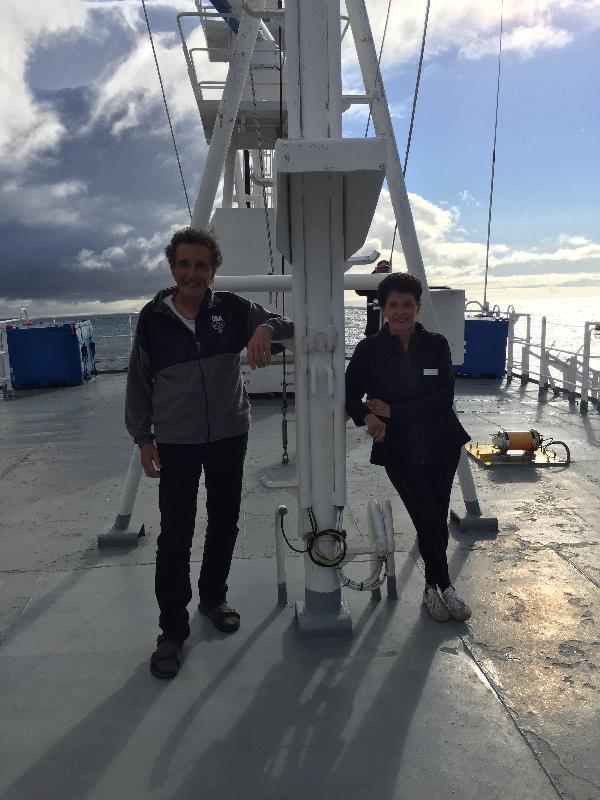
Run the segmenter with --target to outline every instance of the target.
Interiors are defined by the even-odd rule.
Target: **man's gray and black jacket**
[[[240,435],[248,431],[250,424],[250,406],[240,371],[240,354],[259,325],[269,323],[274,341],[293,337],[293,322],[233,293],[208,291],[195,321],[195,335],[163,301],[175,292],[175,287],[160,292],[140,312],[129,365],[126,396],[126,428],[137,444],[153,442],[180,444],[204,443]]]
[[[386,466],[394,464],[406,465],[430,463],[465,444],[470,438],[460,423],[453,409],[454,377],[448,343],[442,335],[429,332],[418,322],[406,353],[398,337],[390,335],[387,322],[379,333],[362,340],[357,345],[346,372],[346,410],[357,425],[364,425],[366,415],[370,412],[362,398],[379,399],[391,406],[391,417],[382,420],[386,423],[386,434],[383,442],[372,444],[371,463]]]

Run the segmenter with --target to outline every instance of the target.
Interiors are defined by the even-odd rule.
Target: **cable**
[[[494,182],[495,174],[496,150],[498,119],[500,88],[502,47],[503,27],[503,4],[504,0],[501,0],[501,5],[500,28],[497,79],[496,102],[493,144],[491,177],[489,199],[486,249],[484,295],[483,302],[485,308],[487,300],[487,291],[489,260],[489,253],[493,199]]]
[[[148,16],[145,3],[145,0],[141,0],[153,54],[162,94],[165,109],[169,125],[178,166],[191,222],[192,214],[188,194],[184,178],[180,159],[170,115],[157,56],[154,44]]]
[[[270,261],[270,274],[274,274],[275,269],[274,264],[271,230],[268,209],[268,203],[267,192],[265,182],[265,172],[264,167],[261,126],[258,113],[255,88],[253,68],[250,64],[249,71],[253,103],[254,121],[258,147],[260,172],[264,211]],[[271,303],[271,292],[269,292],[270,297],[269,300]]]
[[[377,76],[375,85],[373,88],[373,93],[378,85],[382,83],[380,69],[380,65],[385,41],[388,25],[392,0],[388,0],[388,4],[386,17],[377,65]],[[368,134],[371,119],[372,109],[372,101],[369,105],[369,113],[364,137],[366,138]]]
[[[403,174],[406,176],[408,161],[412,139],[418,97],[423,64],[430,7],[431,0],[427,0],[420,54],[412,106],[408,137],[403,168]],[[393,255],[397,230],[397,222],[395,225],[390,254],[390,269],[392,269],[393,263]]]
[[[404,175],[406,175],[408,161],[416,112],[417,98],[418,98],[424,55],[430,7],[430,0],[427,0],[426,12],[425,17],[419,62],[413,100],[410,124],[404,163],[403,170]]]

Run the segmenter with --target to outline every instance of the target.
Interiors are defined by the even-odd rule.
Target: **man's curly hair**
[[[211,267],[216,271],[221,264],[223,260],[219,245],[216,239],[211,232],[190,227],[186,227],[175,232],[169,244],[165,248],[164,252],[170,266],[173,267],[175,263],[175,255],[177,247],[181,244],[193,244],[205,246],[209,250]]]

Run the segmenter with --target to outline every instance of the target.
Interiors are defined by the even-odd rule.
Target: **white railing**
[[[600,354],[592,354],[591,349],[592,340],[600,337],[600,321],[585,321],[583,331],[583,345],[575,352],[547,344],[547,318],[542,316],[539,343],[532,342],[531,332],[531,315],[512,311],[508,314],[509,322],[506,369],[508,382],[514,377],[520,378],[522,383],[532,381],[539,384],[539,394],[552,389],[555,394],[565,393],[572,402],[579,397],[581,411],[587,411],[590,400],[600,411]],[[515,336],[515,326],[521,318],[525,319],[526,326],[524,336]]]
[[[13,389],[11,377],[8,348],[7,334],[6,332],[7,326],[20,323],[20,319],[11,319],[7,320],[0,320],[0,390],[4,399],[12,398],[13,394]]]

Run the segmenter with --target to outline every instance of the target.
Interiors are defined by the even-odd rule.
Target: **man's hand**
[[[161,465],[158,449],[151,443],[140,444],[141,462],[142,466],[146,475],[151,478],[158,478]]]
[[[386,424],[376,416],[371,413],[365,416],[365,422],[369,434],[373,439],[377,443],[384,441],[386,430]]]
[[[390,406],[383,401],[379,399],[372,399],[364,402],[372,413],[384,418],[390,418],[391,414],[391,410]]]
[[[248,364],[252,369],[266,367],[271,363],[271,343],[272,333],[270,328],[266,326],[258,326],[247,345]]]

